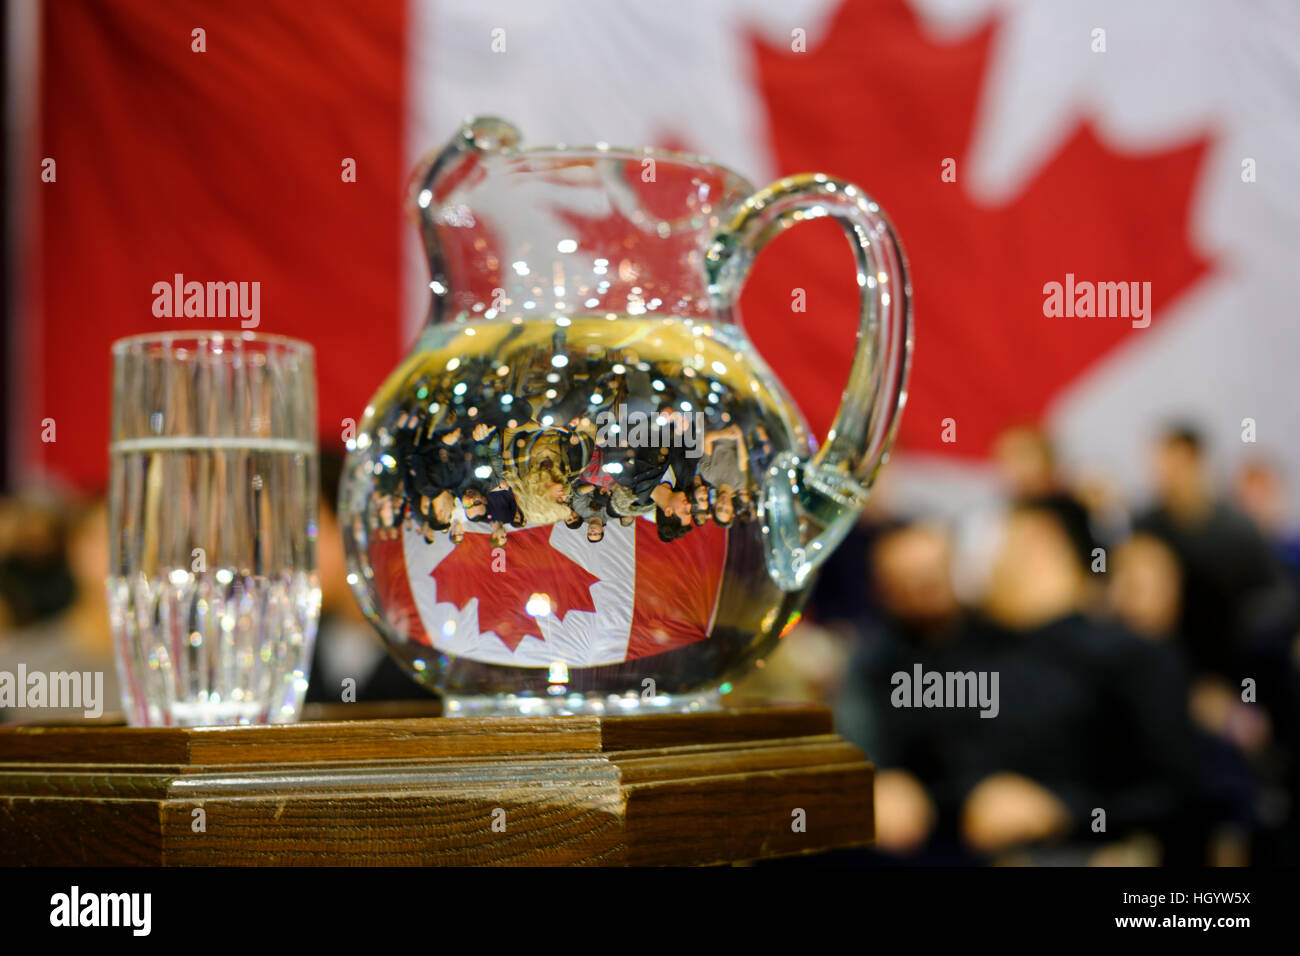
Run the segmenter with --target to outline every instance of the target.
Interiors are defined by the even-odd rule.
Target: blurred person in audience
[[[66,538],[66,563],[73,585],[73,600],[62,610],[12,633],[9,639],[0,645],[0,671],[16,674],[21,663],[29,674],[64,672],[102,674],[101,696],[98,702],[102,720],[121,713],[121,702],[107,602],[107,581],[109,569],[107,506],[102,499],[71,511]],[[36,723],[85,721],[85,708],[44,708],[0,712],[0,719]],[[51,560],[47,567],[65,563],[61,552],[57,561]]]
[[[848,667],[844,687],[833,705],[838,733],[861,747],[878,766],[875,789],[878,846],[892,853],[910,853],[928,841],[938,812],[927,790],[911,770],[898,766],[907,750],[889,738],[892,721],[882,709],[888,706],[889,684],[881,679],[903,667],[903,657],[942,659],[946,649],[959,639],[965,619],[951,584],[952,541],[946,528],[937,524],[895,523],[879,526],[871,549],[869,583],[880,612],[859,614],[854,621],[859,633],[854,656]],[[924,766],[926,754],[914,754]]]
[[[64,544],[67,533],[68,508],[61,498],[46,493],[28,492],[11,499],[0,499],[0,637],[9,629],[26,627],[60,612],[74,599],[75,583],[65,560]]]
[[[1160,539],[1144,534],[1137,534],[1130,537],[1114,550],[1110,563],[1107,599],[1111,611],[1137,635],[1158,642],[1177,642],[1182,596],[1182,579],[1177,557]]]
[[[1280,470],[1273,462],[1262,459],[1246,461],[1238,470],[1233,481],[1233,501],[1251,519],[1272,545],[1293,581],[1300,582],[1300,525],[1293,520],[1288,506],[1286,484]]]
[[[1274,615],[1282,619],[1272,638],[1254,642],[1264,653],[1257,670],[1270,676],[1271,689],[1261,681],[1259,697],[1272,723],[1272,746],[1263,750],[1255,762],[1263,764],[1268,791],[1261,800],[1267,818],[1279,816],[1274,809],[1289,806],[1300,791],[1300,682],[1300,621],[1287,628],[1283,601],[1274,600]],[[1287,482],[1276,462],[1257,457],[1242,464],[1233,481],[1233,499],[1266,537],[1290,584],[1289,593],[1293,601],[1300,586],[1300,527],[1289,508]],[[1241,693],[1235,688],[1219,687],[1217,698],[1204,691],[1197,701],[1198,710],[1206,719],[1215,718],[1245,746],[1264,735],[1258,733],[1258,719],[1253,721],[1242,711]],[[1300,832],[1294,810],[1285,817],[1276,834],[1262,835],[1271,860],[1292,865],[1300,861]]]
[[[337,517],[337,501],[343,466],[342,455],[323,450],[320,459],[320,518],[318,528],[317,552],[321,590],[321,615],[306,701],[314,703],[341,703],[344,695],[344,680],[355,681],[355,701],[428,700],[431,694],[407,676],[388,654],[379,635],[364,615],[348,583],[342,533]]]
[[[1091,528],[1101,543],[1120,542],[1131,533],[1131,516],[1124,496],[1116,481],[1107,474],[1093,469],[1081,476],[1075,481],[1073,489],[1076,498],[1086,509],[1089,515]]]
[[[989,586],[989,575],[994,563],[994,557],[1001,545],[1000,536],[1005,529],[1007,510],[1019,502],[1052,496],[1064,499],[1074,497],[1061,473],[1055,447],[1046,432],[1037,426],[1025,424],[1008,428],[999,435],[993,446],[993,462],[997,483],[997,498],[984,507],[972,510],[957,524],[955,560],[953,568],[954,586],[959,597],[968,604],[977,604],[982,601]]]
[[[993,753],[973,760],[993,771],[966,796],[961,825],[967,843],[990,853],[1049,835],[1068,838],[1084,848],[1101,841],[1088,826],[1097,809],[1105,810],[1108,835],[1145,830],[1162,836],[1166,854],[1183,848],[1189,820],[1188,802],[1194,781],[1192,729],[1186,713],[1186,676],[1177,655],[1091,616],[1099,596],[1098,549],[1085,508],[1073,498],[1057,493],[1024,500],[1011,513],[984,609],[990,629],[985,650],[1001,672],[1004,726],[975,734]],[[1021,806],[1023,818],[1009,810]]]
[[[1292,628],[1295,616],[1294,602],[1288,600],[1287,583],[1266,539],[1251,520],[1216,496],[1201,434],[1192,426],[1178,425],[1167,429],[1158,439],[1152,457],[1156,501],[1135,519],[1134,529],[1162,540],[1177,558],[1185,584],[1179,626],[1193,667],[1198,671],[1209,671],[1235,684],[1257,656],[1256,640],[1269,640],[1268,633]]]
[[[878,846],[892,853],[910,853],[930,839],[939,810],[918,775],[932,779],[939,771],[933,756],[919,739],[904,741],[894,733],[897,724],[907,720],[889,711],[890,676],[919,659],[930,669],[949,659],[965,628],[965,616],[951,585],[952,538],[946,528],[937,524],[895,522],[880,526],[870,550],[870,586],[880,613],[864,608],[854,621],[858,634],[854,656],[848,667],[844,688],[834,705],[836,727],[840,734],[861,747],[878,766],[875,790]]]
[[[1187,689],[1185,695],[1194,727],[1198,788],[1203,812],[1199,819],[1200,830],[1189,836],[1208,846],[1210,861],[1232,861],[1249,854],[1245,839],[1257,824],[1254,806],[1259,791],[1248,758],[1262,745],[1267,734],[1267,720],[1262,709],[1243,703],[1219,677],[1204,674],[1193,683],[1179,634],[1183,582],[1177,557],[1160,539],[1139,533],[1124,541],[1114,552],[1109,571],[1108,603],[1112,613],[1136,634],[1159,645]]]
[[[1013,502],[1044,496],[1062,491],[1065,486],[1059,472],[1056,451],[1049,437],[1041,428],[1031,425],[1020,425],[1008,429],[1001,433],[994,443],[993,451],[994,463],[1004,491]]]

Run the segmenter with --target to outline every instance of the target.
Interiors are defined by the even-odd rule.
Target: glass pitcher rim
[[[720,172],[728,184],[738,187],[738,191],[747,197],[758,190],[752,180],[732,167],[701,154],[652,146],[621,146],[599,141],[591,144],[572,144],[568,143],[500,146],[481,152],[482,159],[504,159],[544,157],[549,154],[559,157],[606,159],[642,159],[648,157],[676,165],[704,167]]]

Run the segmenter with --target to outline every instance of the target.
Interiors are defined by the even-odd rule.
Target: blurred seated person
[[[30,492],[11,498],[0,498],[0,643],[11,629],[22,628],[60,613],[74,598],[75,584],[67,565],[64,549],[67,532],[65,502],[55,497],[41,492]]]
[[[1182,599],[1182,579],[1177,557],[1160,539],[1144,534],[1136,534],[1127,539],[1113,550],[1109,567],[1107,599],[1111,612],[1137,635],[1150,640],[1160,642],[1176,640]]]
[[[1296,635],[1298,624],[1292,617],[1290,628],[1285,610],[1286,597],[1294,601],[1300,586],[1300,525],[1295,520],[1289,504],[1289,494],[1283,474],[1275,462],[1257,457],[1242,464],[1234,480],[1234,501],[1265,536],[1290,585],[1283,600],[1256,601],[1267,609],[1263,614],[1256,608],[1255,619],[1271,617],[1278,622],[1271,630],[1265,625],[1262,639],[1256,636],[1251,649],[1257,651],[1254,670],[1268,676],[1259,682],[1257,699],[1267,711],[1272,725],[1272,753],[1264,753],[1259,761],[1270,765],[1274,795],[1264,797],[1265,802],[1280,806],[1292,805],[1294,793],[1300,792],[1300,760],[1295,759],[1300,743],[1300,639]],[[1272,841],[1264,832],[1258,837],[1264,853],[1255,852],[1255,859],[1289,865],[1300,863],[1300,823],[1294,810],[1289,815],[1289,832]],[[1239,740],[1253,728],[1241,713],[1240,685],[1230,688],[1231,696],[1221,693],[1216,705],[1208,695],[1202,695],[1200,703],[1206,716],[1220,715],[1225,726],[1232,728]]]
[[[927,768],[931,761],[921,746],[911,747],[892,737],[896,717],[888,712],[889,676],[918,659],[943,662],[965,629],[965,614],[953,591],[951,578],[952,540],[947,530],[940,525],[895,523],[879,527],[869,548],[870,586],[880,616],[869,611],[855,620],[860,639],[841,694],[835,705],[835,724],[841,735],[860,746],[880,769],[876,778],[877,843],[890,852],[910,852],[929,840],[938,813],[928,792],[912,771],[897,765],[911,762],[913,768]]]
[[[1053,495],[1069,495],[1059,468],[1055,447],[1047,432],[1035,425],[1024,424],[1011,427],[999,434],[991,448],[996,485],[996,498],[965,513],[956,528],[953,574],[956,593],[963,602],[974,605],[982,601],[989,586],[989,576],[1005,525],[1007,509],[1021,501]]]
[[[1031,425],[1021,425],[1008,428],[999,435],[993,446],[994,463],[1003,490],[1012,501],[1019,501],[1049,495],[1063,490],[1064,484],[1060,476],[1055,448],[1050,438],[1041,428]]]
[[[1258,649],[1251,644],[1282,632],[1288,641],[1295,625],[1295,606],[1280,566],[1263,534],[1247,517],[1216,496],[1201,435],[1195,428],[1182,425],[1169,428],[1158,438],[1152,460],[1157,500],[1135,519],[1133,530],[1154,536],[1166,544],[1177,558],[1185,582],[1179,627],[1194,669],[1214,673],[1235,684],[1244,668],[1249,669]]]
[[[1255,830],[1258,789],[1247,758],[1260,750],[1269,738],[1268,720],[1264,709],[1242,702],[1240,695],[1217,675],[1203,674],[1192,683],[1188,675],[1188,709],[1196,730],[1196,760],[1200,791],[1204,796],[1204,827],[1213,827],[1215,832],[1200,834],[1202,844],[1209,840],[1211,859],[1225,859],[1236,850],[1215,834],[1234,836]],[[1108,603],[1111,613],[1142,638],[1162,646],[1187,676],[1189,672],[1179,635],[1182,582],[1178,559],[1162,541],[1149,535],[1137,534],[1124,541],[1113,553],[1109,571]]]
[[[1233,501],[1268,540],[1294,582],[1300,582],[1300,526],[1292,519],[1288,505],[1288,490],[1279,468],[1271,461],[1259,458],[1245,462],[1238,470],[1233,483]]]

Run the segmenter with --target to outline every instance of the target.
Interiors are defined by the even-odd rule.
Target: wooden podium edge
[[[0,730],[0,865],[688,865],[738,862],[868,844],[873,838],[872,767],[859,750],[832,733],[825,708],[795,706],[751,708],[707,714],[590,718],[512,718],[494,721],[435,718],[163,731],[116,728]]]

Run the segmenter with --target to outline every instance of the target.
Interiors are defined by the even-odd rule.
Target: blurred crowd
[[[1295,761],[1300,677],[1300,528],[1289,521],[1284,477],[1266,461],[1250,461],[1227,484],[1217,484],[1209,450],[1196,428],[1177,424],[1152,441],[1149,500],[1126,503],[1097,483],[1074,483],[1063,473],[1048,437],[1034,428],[1013,428],[996,443],[999,500],[954,520],[890,514],[888,487],[824,571],[810,604],[808,621],[742,690],[832,702],[839,732],[862,747],[877,766],[877,862],[1011,862],[1086,864],[1294,864],[1297,860]],[[906,706],[898,674],[998,674],[998,715],[983,718],[977,708]]]
[[[1296,737],[1300,727],[1300,526],[1291,522],[1284,476],[1265,460],[1246,463],[1227,483],[1217,482],[1209,450],[1194,427],[1176,426],[1153,440],[1148,500],[1125,503],[1100,484],[1070,481],[1045,434],[1028,427],[1007,431],[995,445],[999,498],[951,520],[893,513],[887,484],[821,575],[804,622],[736,694],[824,700],[835,707],[838,732],[861,746],[877,766],[875,863],[978,863],[1295,864],[1298,854]],[[0,669],[102,670],[108,712],[118,698],[105,593],[108,548],[105,504],[43,493],[0,499]],[[322,460],[320,551],[322,620],[309,700],[337,700],[340,679],[359,676],[358,700],[408,699],[426,696],[387,656],[350,594],[333,501],[342,462],[327,454]],[[997,674],[996,716],[982,716],[978,707],[922,706],[899,690],[899,674]],[[78,717],[43,711],[41,720]]]

